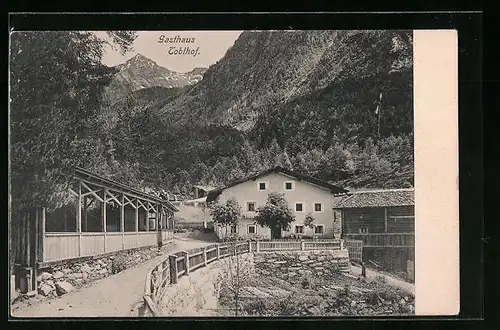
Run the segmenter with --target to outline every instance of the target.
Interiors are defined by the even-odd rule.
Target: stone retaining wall
[[[216,316],[217,314],[220,284],[223,278],[228,278],[235,275],[237,271],[236,257],[239,262],[238,273],[248,275],[254,273],[253,253],[247,253],[236,256],[228,257],[223,259],[214,261],[206,266],[192,271],[189,275],[179,277],[177,284],[168,286],[162,299],[159,310],[161,311],[162,316]]]
[[[346,249],[342,250],[314,251],[289,251],[261,252],[255,255],[254,261],[256,273],[263,276],[275,276],[284,280],[290,280],[314,274],[316,276],[327,276],[341,272],[349,272],[350,268],[348,253]]]
[[[59,262],[51,265],[47,265],[40,269],[37,279],[38,285],[38,293],[46,297],[57,297],[78,288],[84,287],[95,281],[109,276],[115,274],[158,256],[166,249],[171,249],[174,242],[164,244],[160,250],[155,246],[114,252],[109,254]]]
[[[167,286],[166,290],[158,309],[161,311],[161,316],[217,316],[219,312],[219,291],[222,280],[232,281],[238,271],[241,285],[247,280],[256,275],[280,278],[284,280],[292,280],[311,275],[325,277],[342,272],[349,272],[350,268],[348,252],[344,250],[316,251],[287,251],[247,253],[218,260],[198,269],[192,270],[189,275],[179,277],[177,284]],[[239,269],[237,270],[236,257],[239,261]]]

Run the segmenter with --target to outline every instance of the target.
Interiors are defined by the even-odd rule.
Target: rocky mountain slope
[[[290,167],[322,179],[358,187],[405,187],[413,183],[413,114],[412,83],[413,79],[412,34],[406,31],[247,31],[242,33],[222,59],[209,68],[198,83],[186,86],[174,94],[162,95],[161,90],[149,101],[132,102],[129,106],[136,109],[125,113],[133,114],[118,123],[115,136],[117,157],[135,164],[139,171],[147,170],[146,179],[186,188],[195,181],[214,185],[229,182],[254,171],[276,165]]]
[[[223,59],[208,69],[202,82],[161,110],[177,119],[191,122],[194,117],[206,123],[223,123],[245,131],[250,130],[255,126],[260,115],[273,113],[285,107],[290,111],[289,107],[306,102],[308,97],[315,104],[323,98],[336,99],[334,103],[338,106],[343,102],[339,98],[353,96],[363,103],[363,111],[375,109],[374,103],[380,92],[393,93],[392,89],[396,88],[395,94],[411,93],[411,45],[408,41],[409,35],[403,32],[377,31],[260,31],[258,32],[243,32],[226,54]],[[407,74],[403,86],[394,86],[394,80],[401,73]],[[400,100],[394,100],[389,93],[387,100],[392,103],[389,107],[395,106]],[[411,112],[411,107],[403,109],[398,107],[401,113]],[[368,93],[362,93],[359,87],[369,89]],[[332,104],[328,104],[326,110],[330,112]],[[341,113],[332,113],[337,116]]]
[[[138,54],[122,64],[116,66],[117,71],[105,92],[106,99],[112,103],[127,96],[132,93],[139,90],[154,87],[163,87],[167,88],[178,87],[182,87],[188,85],[192,85],[202,80],[205,72],[207,68],[196,68],[189,72],[185,73],[181,73],[169,70],[159,65],[152,60],[140,54]]]

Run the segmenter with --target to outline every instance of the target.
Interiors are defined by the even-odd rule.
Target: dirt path
[[[164,259],[166,254],[182,250],[186,250],[212,244],[212,242],[183,238],[175,240],[175,244],[170,251],[167,250],[163,255],[112,276],[107,277],[96,282],[92,286],[78,290],[72,292],[55,299],[50,299],[28,307],[18,309],[12,312],[14,317],[132,317],[135,308],[142,300],[142,296],[144,291],[145,279],[147,271],[157,263]]]
[[[395,277],[385,274],[383,274],[367,268],[366,273],[367,278],[374,280],[378,276],[383,276],[386,280],[389,285],[393,286],[412,294],[415,295],[415,289],[414,284],[409,283]],[[361,268],[357,266],[351,265],[351,271],[356,274],[360,275],[362,273]]]

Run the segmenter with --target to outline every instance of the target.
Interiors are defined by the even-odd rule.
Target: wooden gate
[[[346,240],[348,239],[344,240],[344,245],[347,249],[349,254],[349,258],[350,260],[354,260],[360,262],[362,262],[363,252],[363,240]]]

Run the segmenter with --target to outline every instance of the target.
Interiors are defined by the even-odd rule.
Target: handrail
[[[167,259],[163,260],[152,267],[147,273],[146,278],[144,297],[144,303],[147,310],[154,316],[159,316],[157,305],[166,291],[167,281],[169,278],[171,284],[176,284],[180,276],[189,274],[190,272],[198,269],[216,260],[233,255],[254,252],[253,246],[255,246],[255,252],[272,251],[295,251],[328,250],[339,250],[344,248],[342,240],[336,239],[331,240],[313,241],[298,240],[294,241],[250,241],[219,244],[209,248],[205,247],[200,251],[200,248],[187,251],[182,251],[169,255]],[[164,264],[168,264],[170,278],[164,276],[165,271]],[[211,258],[207,258],[207,253],[217,251],[216,256]],[[190,261],[195,257],[201,260],[190,266]],[[182,269],[178,269],[179,262],[183,265]],[[220,252],[225,249],[225,253]],[[198,257],[203,254],[203,258]],[[242,245],[246,248],[241,249]],[[273,243],[277,247],[272,246]]]

